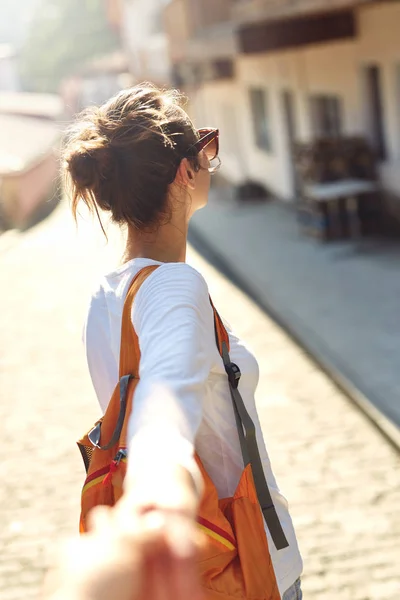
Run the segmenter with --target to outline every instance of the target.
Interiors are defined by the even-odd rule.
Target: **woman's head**
[[[188,116],[179,104],[180,96],[174,91],[162,91],[150,85],[143,85],[123,91],[99,108],[91,108],[83,113],[69,135],[64,154],[64,165],[72,183],[72,207],[75,215],[81,197],[90,209],[110,211],[115,222],[141,229],[150,228],[169,221],[175,208],[184,206],[188,217],[195,210],[206,203],[210,184],[209,161],[200,138],[204,138],[194,128]],[[217,145],[217,139],[211,132],[212,144]]]

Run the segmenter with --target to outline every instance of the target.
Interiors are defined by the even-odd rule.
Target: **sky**
[[[4,43],[8,43],[18,47],[23,43],[30,22],[38,5],[40,0],[0,0],[0,44]]]

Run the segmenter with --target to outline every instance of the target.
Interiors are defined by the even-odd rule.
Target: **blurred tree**
[[[41,92],[56,92],[61,81],[64,77],[74,73],[82,63],[118,48],[118,37],[107,22],[105,0],[41,0],[36,14],[31,24],[28,38],[21,51],[21,76],[25,90]]]

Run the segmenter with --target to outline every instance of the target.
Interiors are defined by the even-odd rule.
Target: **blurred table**
[[[367,196],[379,190],[379,184],[373,181],[354,179],[345,179],[339,181],[315,184],[306,186],[304,191],[306,202],[317,205],[326,204],[327,212],[332,228],[333,234],[337,236],[342,232],[342,223],[340,217],[340,202],[344,200],[345,211],[350,233],[352,237],[359,237],[361,233],[360,206],[360,201]]]

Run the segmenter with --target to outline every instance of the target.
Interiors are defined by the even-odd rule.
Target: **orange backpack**
[[[264,525],[265,519],[275,545],[278,550],[288,546],[267,486],[257,445],[255,427],[246,409],[238,389],[240,374],[238,367],[231,362],[229,356],[229,337],[217,312],[213,306],[217,344],[227,372],[244,464],[244,469],[234,496],[230,498],[219,499],[216,488],[204,468],[197,453],[196,460],[204,479],[204,493],[199,508],[198,525],[205,534],[207,542],[199,559],[199,567],[205,600],[231,600],[235,599],[270,600],[281,600],[270,556]],[[78,443],[86,467],[87,475],[82,492],[80,530],[83,534],[87,529],[87,515],[95,505],[114,505],[123,494],[123,480],[126,472],[127,450],[127,426],[133,403],[135,389],[138,382],[140,356],[139,343],[131,321],[131,310],[135,296],[142,283],[157,267],[148,267],[140,271],[133,281],[127,295],[123,309],[119,373],[120,379],[104,416]]]

